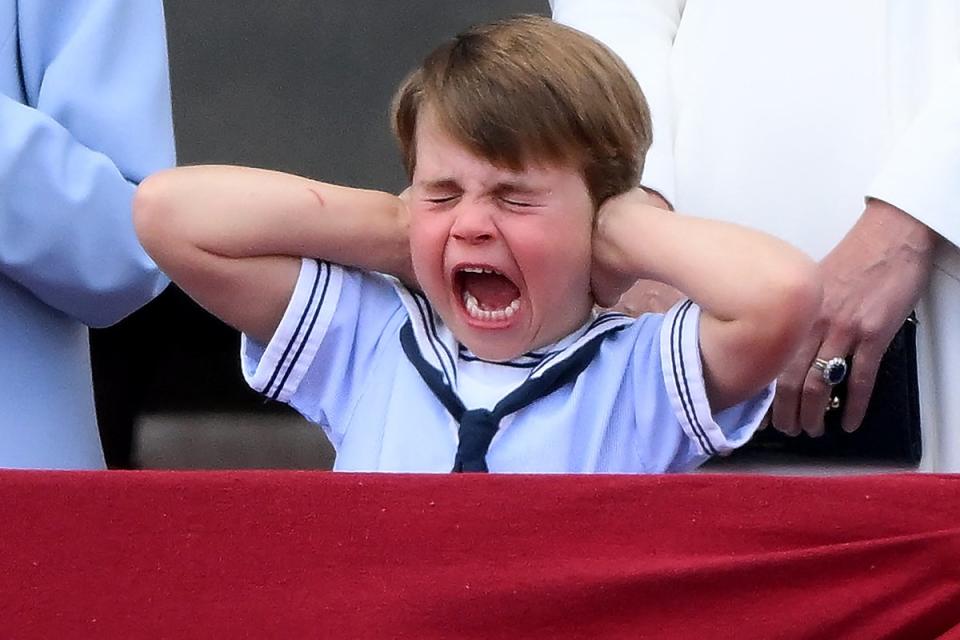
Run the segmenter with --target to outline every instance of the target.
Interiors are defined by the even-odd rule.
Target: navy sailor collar
[[[410,324],[420,355],[427,364],[439,373],[443,381],[454,391],[457,387],[458,360],[481,360],[458,342],[452,332],[446,327],[422,293],[411,289],[396,280],[394,285],[410,319]],[[566,360],[598,336],[619,330],[632,323],[635,319],[622,313],[612,312],[594,313],[582,326],[567,336],[552,344],[522,355],[510,361],[495,363],[501,365],[531,369],[527,380],[537,378]]]

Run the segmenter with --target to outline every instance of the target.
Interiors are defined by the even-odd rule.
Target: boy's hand
[[[404,263],[398,266],[394,275],[408,286],[415,289],[419,289],[419,287],[408,251],[404,259]],[[410,207],[412,186],[409,186],[398,195],[398,197],[402,204],[401,214],[404,218],[406,222],[406,228],[409,229],[410,219]]]
[[[599,306],[612,307],[620,301],[621,296],[637,282],[638,274],[631,272],[625,257],[619,249],[618,234],[635,231],[630,224],[622,224],[628,215],[634,215],[645,208],[657,206],[657,198],[640,188],[636,188],[608,199],[601,205],[596,215],[593,242],[593,260],[591,276],[591,283],[594,300]]]
[[[670,286],[654,280],[643,280],[638,281],[625,293],[621,297],[613,310],[637,317],[645,313],[664,313],[674,305],[679,300],[684,297],[682,293]],[[647,202],[653,206],[672,211],[672,207],[658,192],[645,189],[646,194],[648,195]]]
[[[613,307],[618,304],[623,294],[632,287],[637,280],[633,277],[617,271],[616,268],[602,264],[594,257],[591,276],[591,287],[594,300],[599,307]]]

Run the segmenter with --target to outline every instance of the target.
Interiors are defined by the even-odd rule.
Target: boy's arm
[[[810,331],[822,294],[814,262],[790,245],[763,233],[728,223],[675,214],[652,206],[642,192],[635,190],[607,200],[598,213],[594,244],[594,284],[601,305],[624,290],[638,277],[662,281],[684,292],[701,306],[700,346],[706,387],[712,410],[719,411],[749,398],[780,374],[800,340]]]
[[[189,295],[216,316],[263,344],[270,340],[285,311],[299,273],[300,257],[313,257],[360,268],[388,273],[412,282],[408,245],[406,208],[398,197],[387,193],[336,186],[273,171],[229,166],[199,166],[179,168],[154,174],[141,184],[134,200],[134,222],[140,240],[159,266]]]

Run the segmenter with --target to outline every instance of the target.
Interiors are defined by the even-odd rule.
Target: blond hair
[[[427,104],[447,134],[475,154],[498,166],[519,170],[530,164],[573,164],[582,172],[595,205],[637,185],[651,137],[650,113],[642,92],[626,65],[600,42],[583,33],[540,16],[524,15],[469,29],[432,51],[420,66],[405,79],[393,98],[392,120],[408,175],[412,177],[416,163],[416,123]]]

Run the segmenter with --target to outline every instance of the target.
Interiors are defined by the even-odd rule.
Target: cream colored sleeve
[[[960,62],[955,77],[935,91],[925,107],[898,141],[868,190],[867,195],[893,204],[934,230],[956,245],[960,247]]]
[[[886,201],[902,209],[940,234],[955,245],[960,246],[960,4],[954,0],[931,0],[923,12],[912,6],[899,8],[904,12],[892,26],[889,45],[894,56],[891,65],[899,60],[912,62],[908,68],[899,69],[899,80],[891,85],[896,91],[891,97],[895,119],[899,107],[904,119],[890,150],[865,195]]]

